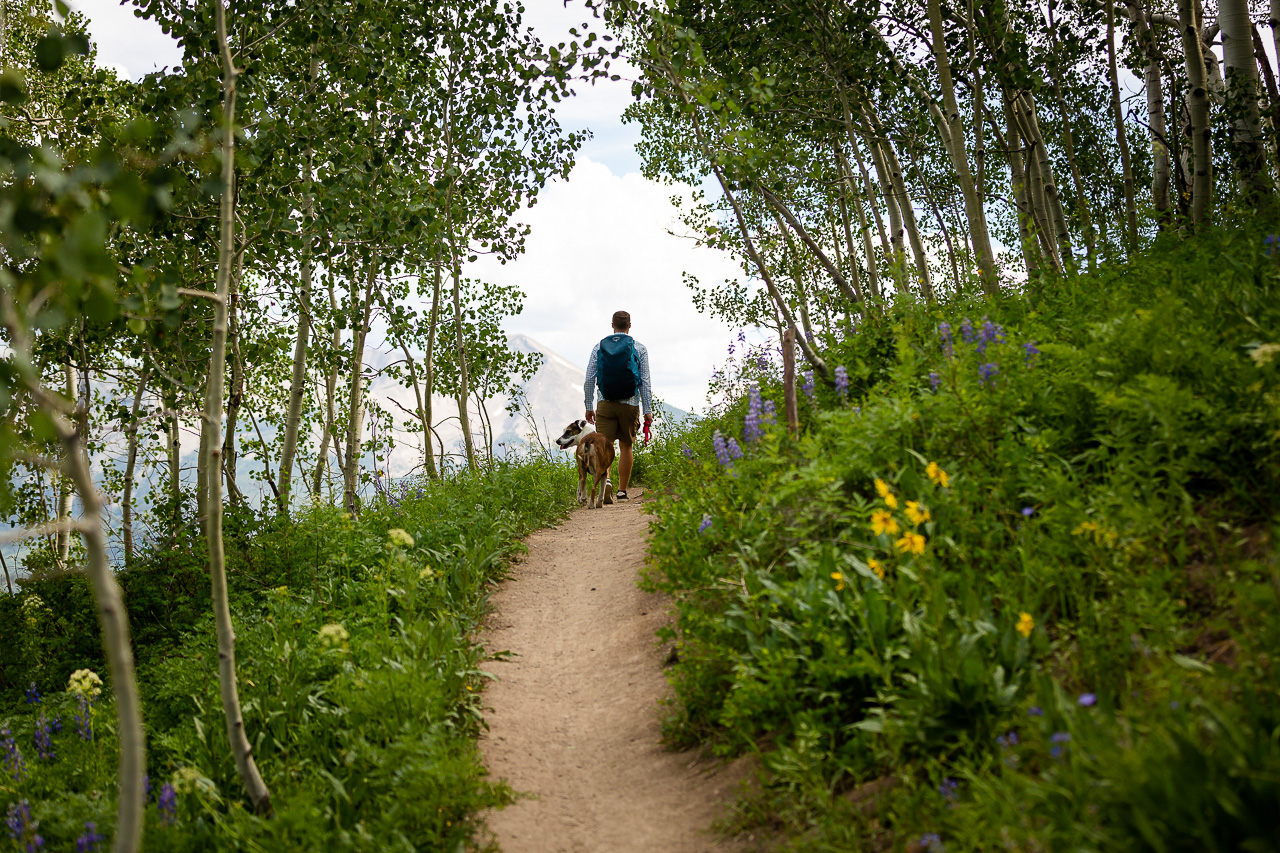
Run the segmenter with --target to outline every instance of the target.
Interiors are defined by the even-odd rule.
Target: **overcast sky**
[[[466,275],[494,283],[516,284],[527,294],[524,313],[506,322],[507,332],[524,334],[576,364],[585,365],[592,344],[609,332],[609,318],[615,309],[632,313],[634,336],[649,348],[656,395],[681,410],[704,409],[707,381],[734,331],[696,312],[681,274],[688,270],[707,284],[738,276],[738,269],[720,253],[694,249],[688,241],[666,233],[677,226],[669,199],[673,195],[690,196],[690,188],[659,185],[640,177],[636,125],[623,125],[619,115],[631,100],[628,80],[584,87],[575,99],[558,105],[558,115],[565,130],[590,129],[594,137],[583,145],[569,180],[552,183],[543,191],[537,205],[520,216],[532,227],[525,257],[506,267],[483,258],[466,271]],[[88,16],[100,63],[131,79],[180,63],[181,51],[154,23],[135,17],[131,3],[114,0],[70,0],[70,5]],[[568,29],[589,19],[578,1],[528,0],[526,20],[544,42],[568,41]]]

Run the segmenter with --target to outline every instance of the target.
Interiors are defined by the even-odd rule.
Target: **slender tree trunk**
[[[892,245],[885,228],[884,219],[876,202],[876,192],[864,160],[858,140],[851,129],[850,131],[850,139],[855,158],[863,184],[865,197],[871,209],[872,219],[875,223],[880,241],[881,251],[887,256],[892,256]]]
[[[243,505],[243,498],[236,481],[237,469],[236,433],[238,425],[238,417],[244,396],[244,367],[239,348],[239,295],[240,275],[238,266],[233,273],[230,286],[228,308],[228,337],[227,344],[230,355],[231,384],[226,403],[226,423],[223,447],[223,467],[221,473],[225,475],[227,492],[233,506]]]
[[[169,542],[175,536],[181,521],[182,500],[181,483],[181,436],[179,418],[177,410],[178,400],[175,395],[164,401],[167,411],[165,422],[167,435],[166,444],[168,467],[168,490],[172,508],[170,519]]]
[[[1200,35],[1202,20],[1200,0],[1179,0],[1179,18],[1189,89],[1187,98],[1189,121],[1188,133],[1192,142],[1192,194],[1190,213],[1193,225],[1199,227],[1209,224],[1212,214],[1213,174],[1211,131],[1209,120],[1209,95],[1203,43]]]
[[[923,298],[927,301],[933,301],[932,276],[928,266],[927,256],[921,237],[913,206],[905,184],[904,173],[898,158],[895,148],[878,116],[868,110],[868,116],[874,123],[875,131],[881,138],[889,174],[908,241],[911,246],[916,265],[918,281]]]
[[[965,142],[966,130],[956,100],[943,27],[940,0],[928,0],[928,10],[932,40],[932,47],[943,96],[943,105],[948,133],[944,139],[962,194],[976,262],[984,290],[989,294],[997,294],[999,290],[995,266],[995,260],[982,202],[975,186],[969,166]],[[980,120],[975,116],[975,123],[980,124]]]
[[[1124,244],[1128,254],[1135,252],[1138,245],[1135,185],[1120,94],[1114,40],[1114,0],[1106,0],[1105,6],[1107,21],[1106,37],[1107,43],[1108,72],[1111,91],[1111,105],[1117,143],[1121,157],[1126,223]]]
[[[290,507],[293,473],[301,421],[301,414],[307,377],[307,361],[312,320],[311,309],[313,266],[314,217],[315,211],[313,192],[313,151],[308,144],[303,177],[304,190],[303,219],[303,248],[301,261],[298,318],[292,369],[292,373],[281,453],[277,507],[279,513],[287,514]],[[318,74],[318,61],[313,49],[308,78],[313,86]]]
[[[430,439],[430,435],[433,416],[432,412],[435,369],[434,352],[438,329],[442,286],[441,245],[437,244],[436,258],[433,264],[433,286],[427,343],[425,351],[424,372],[423,416],[427,431],[424,437],[428,473],[433,479],[439,476]],[[441,449],[440,466],[444,464],[443,449]]]
[[[1048,153],[1048,149],[1039,125],[1037,108],[1032,93],[1028,91],[1022,93],[1021,101],[1030,136],[1035,142],[1035,152],[1043,188],[1048,222],[1054,236],[1057,248],[1063,261],[1074,268],[1075,264],[1070,231]]]
[[[761,183],[756,183],[755,187],[770,207],[777,211],[829,274],[845,298],[856,304],[861,302],[861,296],[850,284],[786,204]]]
[[[1077,203],[1077,211],[1085,244],[1087,264],[1091,273],[1096,270],[1096,239],[1087,195],[1078,159],[1070,121],[1064,119],[1061,123],[1061,143],[1067,159]],[[1063,92],[1061,66],[1053,60],[1050,64],[1054,96],[1061,116],[1070,116]],[[1056,28],[1053,15],[1054,4],[1049,4],[1048,9],[1051,52],[1056,56],[1058,52],[1056,34]]]
[[[379,253],[375,250],[371,252],[362,302],[357,300],[357,291],[354,286],[351,293],[353,306],[360,304],[360,311],[354,318],[353,337],[351,355],[351,374],[349,387],[348,414],[344,472],[344,506],[348,514],[354,517],[359,511],[358,500],[359,472],[364,414],[364,356],[367,333],[371,315],[373,293],[376,286],[376,274],[379,263]]]
[[[235,636],[229,607],[222,533],[221,463],[221,427],[228,324],[228,308],[232,275],[234,228],[234,123],[237,75],[227,41],[224,6],[220,0],[214,0],[215,16],[223,64],[222,194],[220,204],[220,239],[210,364],[203,417],[202,444],[208,460],[206,464],[206,533],[218,650],[220,687],[228,738],[239,774],[256,812],[263,815],[270,812],[270,792],[259,774],[245,730],[238,694],[235,664]]]
[[[326,407],[324,428],[313,478],[313,492],[318,495],[321,491],[322,479],[327,468],[330,443],[333,439],[336,420],[336,394],[339,375],[339,365],[335,362],[329,371],[326,382]],[[335,358],[341,350],[341,330],[339,320],[340,312],[335,291],[334,279],[331,274],[328,278],[328,292],[331,314],[333,321],[331,336],[331,352]],[[335,443],[335,450],[339,457],[339,468],[345,470],[341,455],[341,448]]]
[[[873,138],[867,138],[872,163],[881,187],[881,196],[884,200],[889,222],[889,254],[892,267],[896,292],[906,294],[908,273],[905,249],[905,230],[898,198],[883,149],[879,141]]]
[[[129,425],[126,430],[127,440],[127,458],[123,481],[123,491],[121,503],[122,515],[122,534],[125,568],[132,567],[134,560],[133,513],[133,489],[138,447],[138,419],[142,401],[149,378],[150,366],[144,363],[138,382],[131,408]]]
[[[1270,124],[1272,146],[1277,157],[1277,162],[1280,163],[1280,90],[1277,86],[1277,80],[1270,61],[1266,54],[1263,40],[1257,25],[1252,25],[1251,32],[1254,52],[1267,96],[1268,104],[1267,118]],[[1267,135],[1264,127],[1263,136]]]
[[[55,480],[58,486],[57,520],[60,524],[56,538],[56,549],[58,564],[61,569],[66,569],[69,557],[71,533],[68,523],[71,517],[74,499],[73,487],[70,478],[64,475]],[[76,383],[76,367],[69,361],[63,366],[65,391],[66,396],[74,402],[78,399]]]
[[[847,206],[850,202],[855,205],[858,219],[863,251],[866,257],[868,284],[873,298],[878,300],[881,295],[878,267],[868,225],[866,213],[859,199],[851,167],[839,143],[835,143],[833,147],[846,191],[842,196],[842,214],[847,232],[849,227]],[[850,258],[854,257],[853,244],[850,240]]]
[[[1249,201],[1255,203],[1269,193],[1270,183],[1266,168],[1258,105],[1259,89],[1258,67],[1253,52],[1250,17],[1247,0],[1220,0],[1218,21],[1222,34],[1230,113],[1234,116],[1232,137],[1237,178],[1241,191]]]
[[[1005,150],[1011,173],[1011,189],[1018,222],[1020,245],[1029,282],[1036,280],[1039,272],[1039,243],[1035,233],[1036,223],[1030,189],[1024,166],[1021,148],[1018,143],[1020,138],[1010,99],[1006,92],[1003,100],[1007,131],[998,141]],[[993,128],[997,135],[999,128]]]
[[[146,770],[145,739],[127,615],[121,592],[107,558],[108,545],[100,497],[92,481],[91,464],[84,447],[81,431],[63,422],[61,430],[67,473],[81,495],[82,515],[77,525],[86,549],[86,569],[93,591],[116,708],[118,752],[118,793],[117,816],[112,847],[113,853],[135,853],[141,846],[145,805],[144,776]]]

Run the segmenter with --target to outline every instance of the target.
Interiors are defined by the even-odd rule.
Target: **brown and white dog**
[[[562,449],[575,448],[579,484],[577,493],[578,503],[594,509],[613,502],[612,485],[609,479],[609,472],[615,456],[613,445],[584,420],[578,420],[570,423],[556,443]],[[589,475],[591,479],[590,491],[588,493],[588,479]]]

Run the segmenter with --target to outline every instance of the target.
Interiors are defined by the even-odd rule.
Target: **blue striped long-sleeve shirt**
[[[649,361],[646,347],[637,341],[634,345],[639,365],[640,377],[639,393],[626,400],[612,401],[640,407],[643,402],[643,413],[653,415],[651,379]],[[594,411],[597,388],[597,377],[600,346],[598,341],[593,348],[587,366],[584,388],[585,411]]]

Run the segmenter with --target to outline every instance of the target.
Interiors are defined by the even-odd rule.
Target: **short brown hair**
[[[629,312],[624,311],[616,311],[612,317],[612,326],[614,329],[623,330],[629,329],[631,324]]]

